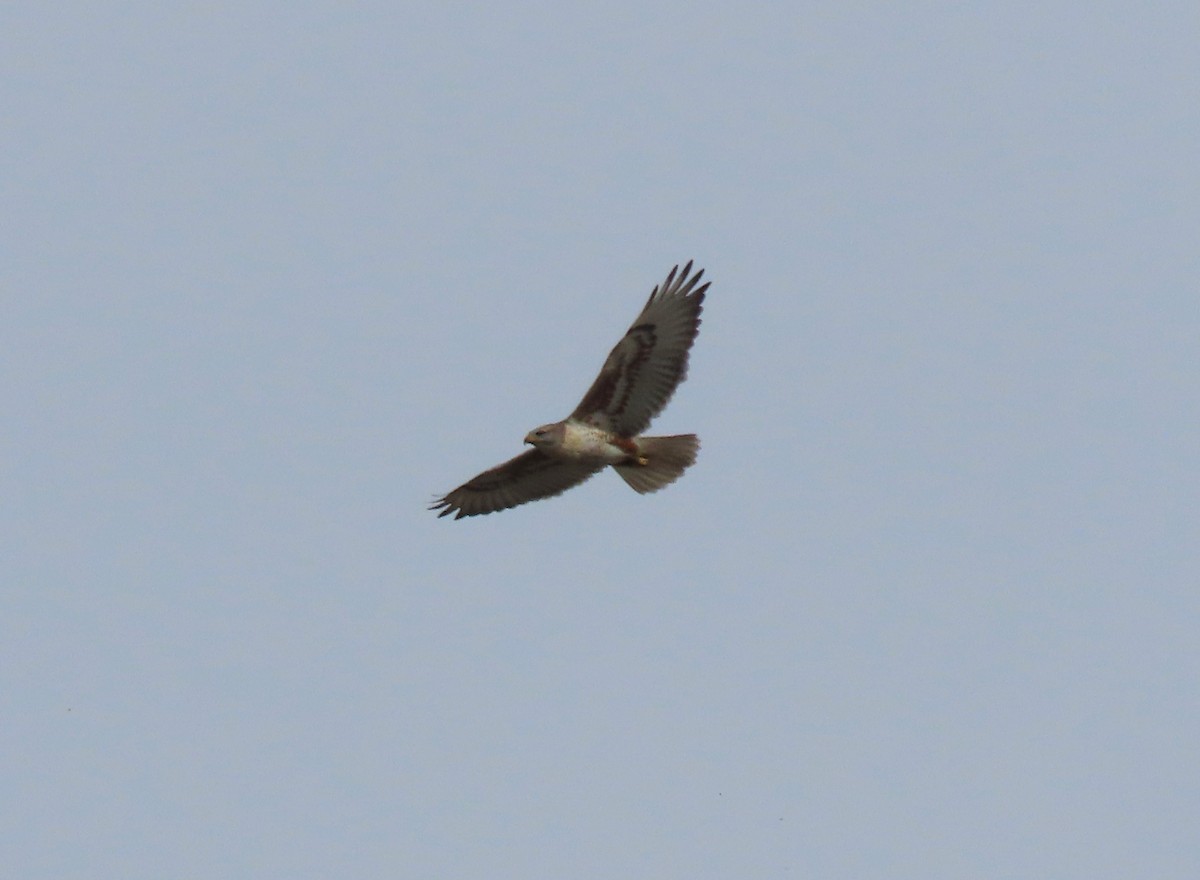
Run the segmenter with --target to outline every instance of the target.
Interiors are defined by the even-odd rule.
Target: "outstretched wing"
[[[439,517],[453,513],[456,519],[463,517],[489,513],[517,506],[531,501],[556,495],[586,480],[600,470],[604,466],[581,465],[552,458],[539,450],[533,449],[478,475],[431,505],[430,510],[441,510]]]
[[[661,285],[653,290],[642,312],[608,357],[597,378],[571,417],[626,437],[641,434],[670,399],[675,389],[686,377],[689,351],[698,333],[703,302],[709,282],[697,287],[704,270],[690,276],[692,264],[690,260],[680,273],[677,265]]]

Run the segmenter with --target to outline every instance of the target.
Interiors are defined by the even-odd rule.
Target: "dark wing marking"
[[[703,302],[709,283],[697,287],[704,270],[690,276],[692,264],[690,260],[680,273],[676,265],[661,286],[655,287],[641,313],[619,343],[613,348],[595,381],[571,417],[624,436],[635,436],[643,432],[669,401],[675,389],[686,377],[689,351],[698,333]]]
[[[480,474],[447,494],[430,506],[431,510],[440,510],[439,517],[454,514],[456,519],[463,517],[489,513],[513,507],[535,500],[557,495],[584,481],[603,468],[595,466],[575,464],[550,457],[539,450],[533,449]]]

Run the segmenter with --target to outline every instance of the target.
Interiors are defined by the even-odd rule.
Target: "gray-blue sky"
[[[12,877],[941,877],[1190,878],[1200,870],[1197,491],[1200,195],[1196,10],[1191,3],[603,5],[14,4],[1,11],[3,138],[3,532],[0,664],[5,810],[0,846]],[[552,501],[454,524],[424,510],[432,496],[515,453],[526,429],[568,413],[655,281],[693,257],[714,281],[688,380],[654,428],[702,435],[701,461],[669,491],[640,498],[610,474]]]

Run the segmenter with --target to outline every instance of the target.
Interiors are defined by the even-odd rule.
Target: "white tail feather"
[[[618,474],[636,491],[643,494],[656,491],[670,484],[680,477],[686,469],[694,463],[699,446],[699,441],[695,434],[661,437],[641,437],[636,440],[640,458],[644,463],[620,465],[614,466]]]

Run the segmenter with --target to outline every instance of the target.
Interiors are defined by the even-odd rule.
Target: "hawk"
[[[534,448],[469,480],[430,505],[441,516],[452,514],[457,518],[491,513],[562,493],[610,466],[638,493],[654,492],[672,483],[695,461],[700,440],[693,434],[658,437],[640,436],[666,405],[678,385],[686,378],[689,351],[698,333],[703,300],[710,283],[699,285],[703,270],[691,274],[691,260],[681,270],[675,266],[662,284],[655,287],[637,319],[610,353],[594,383],[568,418],[530,430],[523,441]]]

